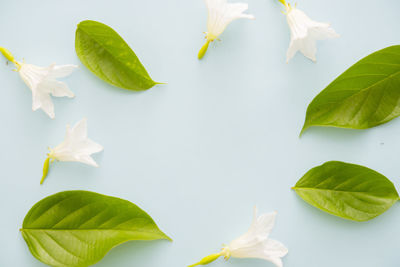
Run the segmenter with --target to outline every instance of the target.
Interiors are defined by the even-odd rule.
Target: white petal
[[[310,38],[306,39],[304,39],[300,41],[300,44],[299,49],[304,56],[305,56],[316,63],[316,54],[317,50],[316,45],[316,41]]]
[[[316,42],[318,40],[322,40],[326,39],[340,37],[327,23],[316,22],[312,20],[302,11],[292,7],[289,7],[287,14],[287,21],[290,28],[291,34],[291,40],[287,54],[287,63],[299,50],[305,56],[315,62],[316,60],[316,51],[317,53]]]
[[[78,161],[82,163],[95,167],[98,167],[98,164],[94,161],[92,157],[87,155],[83,155],[79,157],[77,161]]]
[[[51,71],[50,72],[49,76],[54,79],[57,78],[62,78],[70,75],[74,70],[78,68],[78,66],[76,65],[54,65]]]
[[[66,127],[66,132],[65,136],[64,141],[51,150],[54,156],[55,156],[58,158],[62,157],[60,156],[66,153],[67,155],[70,151],[70,146],[72,141],[73,141],[71,137],[71,129],[69,123]],[[63,161],[65,160],[62,160],[58,159],[58,160]]]
[[[32,106],[33,110],[40,108],[48,114],[51,118],[55,118],[54,110],[54,106],[51,100],[50,93],[54,96],[59,97],[64,96],[73,97],[74,95],[69,89],[65,83],[54,80],[58,77],[63,77],[71,73],[71,71],[77,67],[73,65],[55,66],[54,64],[48,67],[39,67],[31,64],[19,63],[20,65],[19,74],[21,78],[30,89],[31,88],[33,101]]]
[[[52,102],[51,98],[48,94],[44,93],[38,91],[38,92],[33,93],[32,98],[33,98],[32,107],[32,108],[34,111],[40,108],[51,118],[53,119],[55,116],[54,109],[54,105]]]
[[[255,206],[254,217],[253,222],[249,230],[250,231],[257,235],[263,236],[266,238],[268,237],[274,226],[277,213],[278,212],[266,213],[268,214],[263,214],[257,217],[257,210]]]
[[[97,164],[90,155],[99,152],[103,150],[102,146],[87,138],[87,122],[86,118],[85,118],[76,123],[72,129],[68,124],[67,127],[65,140],[51,151],[50,157],[56,159],[60,161],[75,161],[84,163],[93,166],[97,167]]]
[[[104,148],[99,144],[89,139],[86,139],[82,144],[82,150],[83,150],[85,154],[90,154],[88,155],[95,153],[101,152]]]
[[[268,239],[269,234],[274,226],[275,218],[277,213],[276,212],[260,215],[262,216],[257,217],[257,210],[258,209],[254,208],[254,216],[253,221],[248,231],[244,234],[238,238],[232,241],[229,245],[229,247],[232,252],[236,250],[240,250],[243,248],[249,248],[256,247],[262,242]]]
[[[87,138],[87,120],[88,119],[84,118],[75,124],[71,131],[71,138],[72,138],[77,141],[84,140]]]
[[[283,263],[281,258],[271,258],[267,259],[264,259],[271,262],[278,267],[283,267]]]
[[[254,246],[243,247],[235,250],[231,250],[231,256],[238,258],[256,258],[266,260],[274,263],[277,267],[282,267],[282,262],[281,258],[285,256],[288,252],[288,250],[281,242],[270,239],[268,239],[263,242],[261,242]]]
[[[66,146],[69,146],[70,144],[73,140],[72,137],[73,139],[73,132],[71,127],[68,123],[66,126],[66,133],[64,142],[62,144]]]
[[[330,25],[326,23],[319,23],[320,25],[316,27],[311,28],[309,31],[311,33],[309,33],[314,39],[319,40],[331,39],[340,37],[340,35],[336,33],[334,29],[330,27]]]
[[[68,86],[63,82],[62,82],[55,80],[46,80],[39,85],[44,88],[42,89],[56,97],[65,97],[63,96],[70,97],[74,97],[74,93],[73,92],[69,90]]]
[[[287,53],[286,57],[286,61],[287,63],[292,59],[299,49],[299,44],[293,40],[291,40],[290,43]]]
[[[269,239],[263,243],[265,251],[268,251],[268,254],[272,257],[283,257],[288,253],[288,249],[280,242],[272,239]]]
[[[224,31],[228,24],[237,19],[244,18],[250,19],[254,19],[254,16],[249,14],[242,13],[248,9],[248,4],[242,3],[227,3],[227,0],[205,0],[208,10],[208,23],[207,21],[208,34],[213,35],[211,36],[218,37]]]
[[[101,145],[89,139],[79,140],[74,139],[76,140],[71,141],[68,147],[69,150],[76,155],[80,156],[81,155],[90,155],[94,153],[98,153],[104,149]]]
[[[297,51],[299,51],[305,56],[311,60],[315,62],[316,60],[316,54],[317,50],[316,45],[316,40],[311,38],[312,37],[305,37],[307,38],[293,40],[291,43],[287,53],[287,62],[295,55]]]
[[[285,256],[288,252],[288,250],[283,244],[278,241],[272,240],[273,239],[269,239],[263,243],[262,246],[261,245],[257,251],[257,249],[252,251],[248,256],[248,257],[252,258],[256,258],[263,259],[269,261],[273,263],[278,267],[282,267],[283,265],[281,258]]]
[[[94,161],[92,157],[88,155],[79,155],[72,153],[62,153],[60,154],[56,154],[56,157],[58,161],[69,162],[78,162],[86,164],[91,166],[98,167],[98,164]]]
[[[54,154],[56,158],[58,161],[69,162],[78,162],[86,164],[91,166],[98,167],[98,164],[90,157],[92,156],[81,154],[76,154],[71,151],[65,151],[61,153]]]
[[[221,255],[226,257],[247,258],[257,258],[267,260],[273,263],[278,267],[282,267],[282,262],[281,258],[285,256],[288,252],[287,248],[283,244],[276,240],[268,239],[268,236],[274,225],[277,212],[274,212],[257,216],[257,210],[255,207],[253,221],[251,226],[247,233],[238,238],[233,241],[226,247],[222,250]]]
[[[18,63],[22,66],[19,70],[19,74],[21,78],[29,88],[33,91],[35,91],[37,86],[45,79],[49,72],[51,67],[39,67],[34,65],[22,63]]]

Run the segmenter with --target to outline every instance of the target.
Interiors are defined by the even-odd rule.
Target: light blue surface
[[[0,140],[1,183],[0,190],[0,267],[44,266],[30,254],[18,229],[31,206],[44,197],[63,190],[82,189],[120,197],[134,202],[149,213],[174,242],[130,242],[113,249],[97,266],[183,267],[219,250],[222,243],[227,243],[247,230],[251,221],[253,205],[257,204],[261,212],[278,211],[279,215],[271,237],[281,241],[290,249],[284,260],[285,267],[394,267],[400,265],[400,208],[397,204],[380,217],[365,223],[356,223],[331,216],[305,204],[290,188],[310,168],[329,160],[339,160],[365,165],[387,176],[400,188],[400,120],[396,119],[385,125],[365,131],[317,128],[308,130],[302,138],[298,137],[308,104],[317,93],[348,67],[369,53],[400,42],[399,27],[400,1],[299,0],[297,5],[313,19],[330,22],[341,38],[318,43],[318,62],[314,64],[299,54],[288,65],[284,62],[289,40],[289,31],[280,5],[274,0],[248,0],[250,13],[256,16],[256,21],[244,20],[232,23],[221,37],[222,41],[211,46],[203,61],[197,61],[196,56],[204,41],[202,32],[206,30],[206,9],[202,0],[149,0],[145,1],[101,0],[38,1],[3,0],[0,6],[0,45],[9,48],[17,58],[38,65],[77,63],[81,68],[66,80],[77,97],[73,99],[54,99],[57,117],[52,121],[42,111],[32,112],[30,92],[4,58],[0,58],[0,75],[1,87],[0,110],[1,123]],[[168,84],[140,93],[113,88],[92,75],[79,61],[74,50],[74,35],[77,23],[86,19],[98,20],[111,26],[130,44],[154,79]],[[47,147],[56,145],[63,140],[66,123],[72,124],[84,117],[88,117],[89,137],[103,145],[106,150],[94,157],[101,165],[98,169],[76,163],[59,163],[52,166],[48,178],[42,187],[39,183]],[[227,263],[220,259],[212,267],[273,267],[270,263],[259,260],[243,260],[232,259]]]

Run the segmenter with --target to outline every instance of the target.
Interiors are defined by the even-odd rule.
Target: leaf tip
[[[166,85],[169,83],[165,82],[154,82],[155,85]]]
[[[305,123],[304,124],[300,132],[299,137],[300,139],[302,137],[304,133],[310,126]]]
[[[164,237],[162,238],[168,241],[173,242],[173,239],[168,236],[167,235],[163,233]]]

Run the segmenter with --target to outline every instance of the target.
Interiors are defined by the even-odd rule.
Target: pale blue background
[[[30,92],[4,58],[0,58],[0,79],[1,83],[0,112],[1,121],[0,142],[1,181],[0,190],[0,267],[44,266],[30,254],[18,229],[31,206],[44,197],[63,190],[83,189],[120,197],[136,203],[153,217],[161,228],[174,239],[173,243],[163,241],[126,243],[112,250],[97,266],[183,267],[219,250],[222,243],[227,243],[247,230],[251,221],[253,205],[257,204],[262,212],[279,211],[276,226],[271,236],[287,245],[290,253],[283,259],[286,267],[394,267],[400,265],[400,208],[397,204],[380,217],[365,223],[356,223],[331,216],[305,204],[290,188],[310,168],[329,160],[339,160],[365,165],[384,174],[400,188],[400,120],[396,119],[385,125],[365,131],[317,128],[309,130],[302,138],[298,138],[307,106],[314,96],[343,71],[361,58],[376,50],[399,43],[400,2],[396,0],[331,1],[303,0],[297,4],[314,20],[329,21],[342,38],[318,43],[318,63],[314,64],[299,54],[287,65],[285,55],[289,41],[288,27],[277,0],[248,0],[250,13],[256,16],[256,21],[245,20],[233,22],[221,37],[222,41],[212,46],[203,61],[198,61],[196,55],[204,40],[202,32],[206,30],[206,9],[202,0],[112,0],[75,0],[61,1],[2,0],[0,7],[0,45],[11,49],[16,57],[38,65],[75,63],[81,68],[66,80],[76,95],[75,99],[54,99],[57,117],[52,121],[42,111],[32,112]],[[169,83],[141,93],[113,88],[92,75],[79,61],[74,50],[74,35],[77,23],[86,18],[101,21],[116,29],[132,47],[155,80]],[[48,178],[42,187],[39,183],[47,147],[56,145],[63,140],[66,123],[73,124],[84,117],[88,117],[89,137],[105,146],[105,151],[95,156],[100,165],[98,169],[75,163],[59,163],[52,166]],[[259,260],[231,260],[227,264],[221,260],[211,265],[217,267],[273,267],[270,263]]]

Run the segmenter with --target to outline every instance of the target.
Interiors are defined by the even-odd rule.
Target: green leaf
[[[136,55],[133,51],[117,32],[108,26],[99,22],[87,20],[80,22],[77,28],[75,44],[76,52],[82,63],[97,76],[103,80],[117,87],[138,91],[146,90],[152,87],[157,83],[153,81],[144,67],[141,63]]]
[[[305,121],[302,132],[312,126],[325,126],[358,129],[364,129],[373,127],[387,122],[399,116],[400,114],[400,44],[383,49],[372,54],[359,61],[336,79],[319,94],[315,97],[308,107]]]
[[[108,251],[119,244],[132,240],[147,240],[166,239],[170,240],[168,236],[161,232],[151,217],[145,212],[131,202],[117,198],[86,191],[66,191],[49,196],[35,204],[25,217],[21,232],[32,254],[42,262],[52,266],[88,266],[94,264],[103,258]]]
[[[297,183],[293,188],[300,197],[308,203],[328,213],[347,219],[358,221],[367,221],[383,213],[399,200],[399,196],[392,182],[382,175],[375,171],[365,167],[353,164],[335,161],[330,161],[307,172]]]

